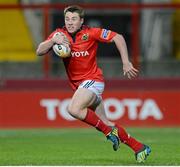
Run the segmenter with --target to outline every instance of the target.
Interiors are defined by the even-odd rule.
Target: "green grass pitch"
[[[0,130],[0,165],[45,165],[43,166],[52,165],[75,165],[109,165],[107,166],[116,165],[120,166],[124,165],[180,165],[180,128],[127,128],[128,132],[133,136],[147,144],[152,148],[152,152],[145,163],[141,164],[136,163],[133,152],[125,145],[121,143],[121,148],[116,152],[112,150],[112,144],[99,132],[92,128],[87,129],[35,129],[13,130]]]

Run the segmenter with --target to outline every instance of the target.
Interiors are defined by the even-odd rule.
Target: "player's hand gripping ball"
[[[71,50],[69,46],[70,45],[64,44],[54,44],[53,46],[53,50],[57,56],[61,57],[62,58],[70,57],[71,53],[70,55]],[[58,33],[60,32],[57,33],[53,36],[60,36],[61,34],[61,38],[66,38],[66,36],[62,33]]]
[[[60,44],[55,44],[53,47],[53,51],[54,51],[56,55],[62,58],[70,57],[70,54],[71,50],[69,46],[67,46]]]

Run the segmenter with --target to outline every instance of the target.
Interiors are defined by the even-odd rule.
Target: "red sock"
[[[84,120],[83,121],[94,127],[105,134],[107,137],[107,135],[112,129],[103,123],[103,122],[92,110],[88,109],[87,112],[87,114]]]
[[[130,147],[134,152],[138,152],[141,148],[142,150],[143,144],[138,141],[134,138],[132,137],[128,134],[127,133],[123,127],[116,125],[116,126],[118,129],[118,134],[121,141],[122,142]]]

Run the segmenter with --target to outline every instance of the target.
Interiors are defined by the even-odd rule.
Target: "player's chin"
[[[78,30],[74,29],[68,29],[68,32],[72,34],[76,32]]]

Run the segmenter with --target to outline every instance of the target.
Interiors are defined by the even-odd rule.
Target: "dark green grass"
[[[129,165],[142,165],[137,163],[136,163],[133,152],[126,146],[122,144],[120,149],[116,152],[112,151],[112,146],[110,142],[106,140],[104,136],[99,132],[94,129],[40,129],[32,130],[0,130],[0,165],[60,165]],[[149,128],[145,129],[141,128],[127,128],[128,132],[140,140],[151,146],[152,150],[151,154],[143,165],[180,165],[180,129],[176,128],[151,129]]]

